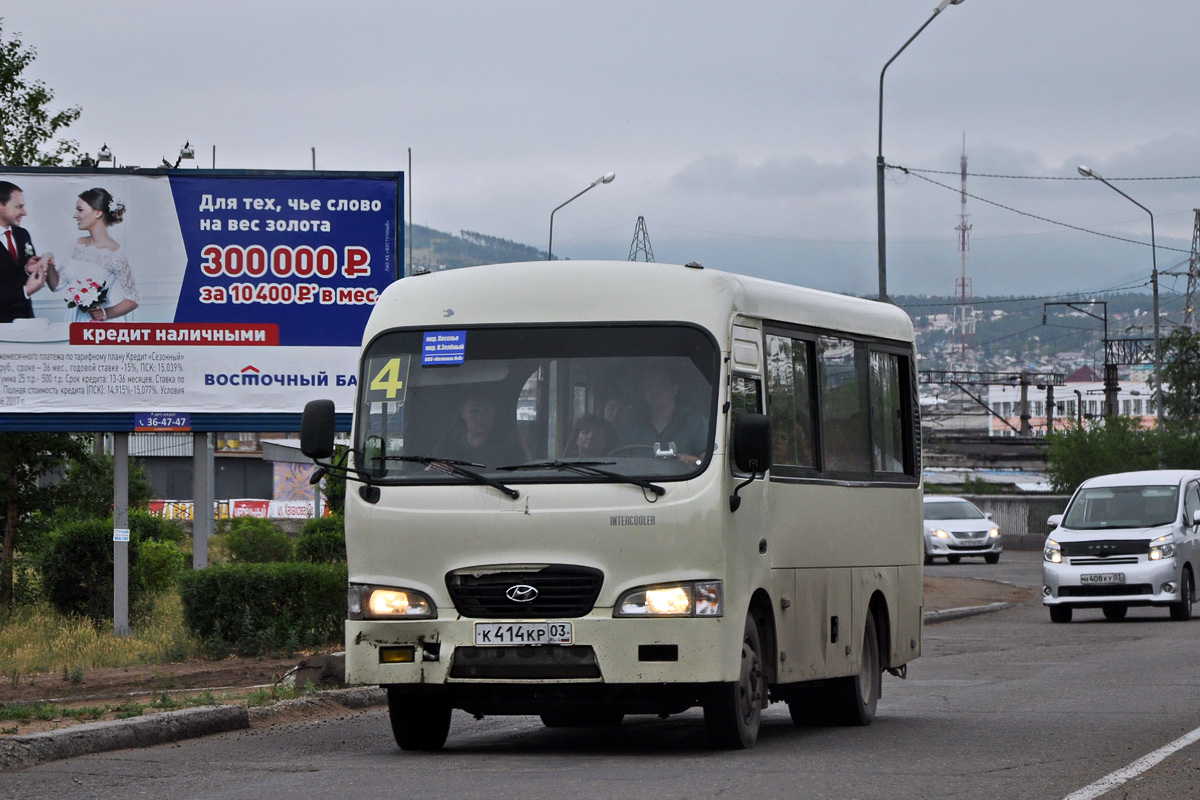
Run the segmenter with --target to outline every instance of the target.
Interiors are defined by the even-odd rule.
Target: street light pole
[[[887,69],[893,62],[947,6],[960,4],[965,0],[941,0],[931,16],[904,44],[886,63],[880,73],[879,86],[878,117],[877,182],[877,224],[879,301],[890,302],[887,292],[886,277],[885,201],[884,196],[885,169],[886,163],[883,154],[882,142],[883,138],[883,97],[884,77]]]
[[[1157,426],[1161,429],[1163,422],[1163,411],[1161,387],[1161,350],[1158,272],[1156,262],[1156,248],[1154,216],[1150,210],[1104,178],[1097,172],[1085,166],[1079,166],[1078,171],[1082,176],[1096,179],[1121,195],[1148,214],[1150,221],[1152,264],[1151,282],[1152,286],[1152,305],[1153,321],[1155,401]]]
[[[554,214],[559,210],[599,184],[604,184],[611,183],[615,178],[615,172],[608,172],[595,180],[582,190],[555,208],[551,213],[550,218],[548,252],[547,260],[552,260],[553,228]]]

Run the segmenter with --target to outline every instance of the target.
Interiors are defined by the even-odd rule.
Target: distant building
[[[1052,417],[1054,430],[1063,430],[1078,425],[1087,425],[1089,421],[1104,416],[1104,385],[1101,375],[1090,367],[1082,367],[1066,377],[1064,386],[1050,387],[1029,385],[1025,391],[1031,436],[1046,436]],[[989,436],[1018,436],[1021,429],[1021,387],[1017,385],[991,385],[987,393],[988,406],[994,413],[990,420]],[[1119,380],[1117,399],[1118,415],[1138,418],[1141,428],[1153,428],[1156,420],[1152,389],[1139,373],[1132,377]],[[1052,414],[1049,406],[1051,391],[1053,399]]]

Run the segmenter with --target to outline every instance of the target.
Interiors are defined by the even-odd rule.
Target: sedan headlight
[[[1061,564],[1063,559],[1060,545],[1054,539],[1047,539],[1044,546],[1043,557],[1045,562],[1057,564]]]
[[[638,617],[663,616],[684,617],[691,616],[718,617],[723,615],[723,582],[710,580],[643,587],[626,592],[619,600],[614,611],[614,616]]]
[[[936,538],[945,539],[949,539],[950,537],[949,533],[946,530],[938,528],[930,528],[929,531],[930,535]]]
[[[367,585],[351,584],[348,591],[348,618],[353,619],[391,619],[436,618],[436,608],[431,599],[422,593],[408,589]]]
[[[991,539],[998,538],[1000,535],[999,529],[994,527],[989,529],[987,534],[987,538]]]
[[[1175,553],[1175,545],[1171,538],[1164,536],[1150,542],[1149,553],[1149,560],[1160,560],[1173,557]]]

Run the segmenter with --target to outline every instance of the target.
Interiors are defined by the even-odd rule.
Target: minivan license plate
[[[1080,580],[1081,584],[1088,585],[1125,584],[1125,575],[1122,573],[1102,573],[1100,574],[1084,574],[1080,576]]]
[[[535,623],[475,623],[475,645],[480,646],[523,645],[570,645],[573,640],[573,627],[571,622],[539,622]]]

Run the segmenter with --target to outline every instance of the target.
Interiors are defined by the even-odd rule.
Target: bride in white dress
[[[61,264],[56,262],[52,254],[47,254],[47,283],[53,291],[59,291],[60,287],[70,289],[73,283],[90,278],[98,284],[103,284],[107,293],[104,303],[84,312],[78,307],[69,310],[70,321],[109,321],[121,318],[131,320],[130,314],[139,306],[140,296],[130,263],[124,249],[109,233],[110,226],[120,224],[126,208],[106,190],[98,187],[82,192],[76,200],[74,217],[78,229],[87,233],[73,243],[68,261]]]

